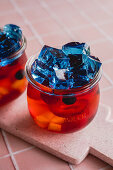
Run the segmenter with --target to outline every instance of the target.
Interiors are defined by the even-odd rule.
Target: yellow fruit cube
[[[48,127],[48,130],[55,131],[61,131],[61,125],[54,123],[50,123]]]
[[[66,119],[61,117],[55,116],[51,119],[51,123],[55,123],[60,124],[64,123],[65,120]]]
[[[3,87],[0,87],[0,95],[5,95],[9,93],[8,89]]]

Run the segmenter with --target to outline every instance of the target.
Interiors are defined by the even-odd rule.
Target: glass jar
[[[26,40],[24,36],[22,36],[22,38],[20,42],[20,46],[19,50],[8,56],[4,58],[0,59],[0,106],[4,105],[4,104],[8,103],[19,96],[19,95],[23,93],[26,88],[27,84],[27,81],[25,76],[25,72],[24,70],[27,59],[25,51],[26,47]],[[7,54],[9,50],[10,50],[9,48],[8,51],[6,51]],[[12,51],[12,48],[16,48],[14,47],[11,48]]]
[[[90,81],[90,83],[82,87],[76,88],[75,89],[63,90],[52,89],[43,85],[40,84],[34,80],[31,74],[31,66],[34,61],[37,57],[32,57],[27,61],[26,66],[26,76],[28,80],[27,96],[28,106],[31,115],[34,120],[39,127],[52,131],[62,133],[73,132],[81,129],[88,125],[92,120],[96,114],[98,108],[100,95],[99,85],[99,81],[101,77],[102,72],[102,68],[99,70],[93,80]]]

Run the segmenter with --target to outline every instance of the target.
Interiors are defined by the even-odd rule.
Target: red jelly
[[[101,75],[102,69],[99,70],[94,79],[90,81],[91,82],[87,84],[82,87],[80,87],[73,89],[66,90],[52,89],[43,85],[39,83],[34,80],[31,74],[31,70],[32,60],[34,59],[30,59],[27,63],[26,68],[26,73],[28,81],[29,81],[28,86],[27,93],[28,107],[31,115],[38,126],[47,130],[62,133],[64,133],[76,131],[81,129],[88,125],[94,117],[96,113],[98,108],[100,95],[99,86],[99,82]]]

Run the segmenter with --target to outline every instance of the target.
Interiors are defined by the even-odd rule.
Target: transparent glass
[[[5,58],[0,60],[0,106],[4,105],[4,104],[8,103],[19,96],[19,95],[23,93],[26,88],[27,84],[27,80],[25,76],[25,66],[27,59],[25,51],[26,47],[26,40],[24,36],[23,35],[21,42],[21,46],[19,50],[11,55]]]
[[[28,80],[27,96],[28,106],[31,115],[34,120],[39,127],[52,131],[62,133],[73,132],[79,130],[83,128],[89,124],[96,114],[98,108],[100,95],[99,85],[99,81],[101,77],[102,72],[102,68],[100,68],[99,72],[98,72],[93,80],[88,84],[82,87],[74,89],[66,90],[62,90],[52,89],[40,84],[33,79],[31,75],[31,66],[33,62],[35,59],[35,57],[31,57],[26,64],[26,76]]]

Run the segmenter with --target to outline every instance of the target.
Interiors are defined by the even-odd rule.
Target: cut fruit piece
[[[49,112],[45,112],[45,113],[38,115],[36,118],[37,121],[46,123],[50,122],[53,117],[54,117],[53,113]]]
[[[65,120],[66,119],[61,117],[55,116],[51,119],[51,123],[56,123],[60,124],[64,123]]]
[[[29,110],[32,116],[35,117],[41,114],[44,114],[45,110],[48,111],[49,111],[48,107],[44,102],[43,104],[42,100],[37,100],[31,99],[31,98],[27,96]]]
[[[6,95],[10,93],[7,88],[1,87],[0,88],[0,99],[4,97]]]
[[[27,83],[26,79],[25,78],[21,80],[17,80],[12,84],[12,88],[20,91],[21,92],[23,92],[26,87]]]
[[[46,112],[36,117],[35,121],[41,128],[43,126],[45,129],[47,127],[54,115],[50,112]]]
[[[55,131],[61,131],[61,125],[54,123],[50,123],[48,127],[48,130]]]
[[[3,87],[0,87],[0,95],[5,95],[9,93],[8,89]]]
[[[40,115],[35,118],[37,119],[34,119],[35,121],[40,127],[45,128],[48,126],[49,122],[49,120],[45,117],[42,115]]]
[[[34,120],[39,127],[43,128],[47,128],[48,126],[48,124],[46,124],[39,122],[35,119]]]

